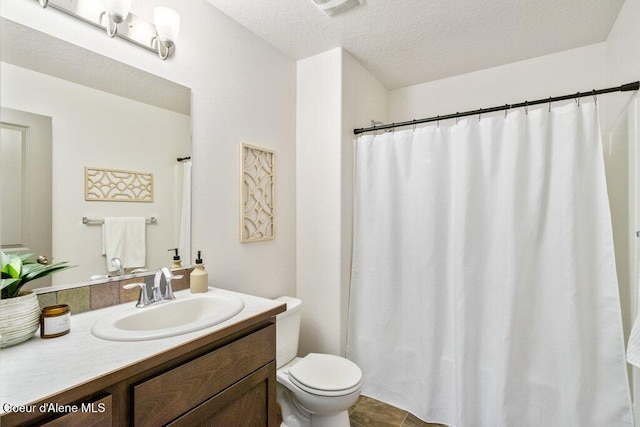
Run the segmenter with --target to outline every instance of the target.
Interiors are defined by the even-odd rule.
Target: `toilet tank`
[[[284,296],[276,299],[276,301],[285,302],[287,305],[286,311],[276,316],[276,353],[277,368],[279,368],[295,358],[297,354],[299,333],[301,317],[301,305],[302,301],[292,297]]]

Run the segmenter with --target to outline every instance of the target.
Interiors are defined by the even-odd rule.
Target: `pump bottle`
[[[171,269],[173,270],[182,268],[181,260],[178,252],[178,248],[174,248],[167,250],[170,251],[174,251],[175,253],[173,257],[172,265]]]
[[[191,293],[204,293],[208,291],[208,273],[205,269],[201,257],[201,251],[197,251],[197,258],[195,261],[195,265],[190,275],[190,287]]]

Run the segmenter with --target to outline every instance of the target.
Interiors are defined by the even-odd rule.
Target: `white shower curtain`
[[[364,136],[357,141],[355,224],[347,355],[362,368],[364,375],[362,393],[405,409],[425,420],[460,427],[597,427],[633,426],[609,211],[597,110],[594,104],[572,104],[550,110],[514,111],[506,117],[472,118],[453,125]]]
[[[179,249],[183,264],[184,265],[192,265],[194,261],[191,256],[191,176],[192,164],[191,160],[185,160],[181,162],[182,168],[182,177],[181,181],[182,185],[181,196],[182,196],[180,212],[179,245]]]

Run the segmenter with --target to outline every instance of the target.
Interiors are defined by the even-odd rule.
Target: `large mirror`
[[[144,265],[134,267],[151,270],[171,264],[172,254],[169,249],[182,246],[187,252],[190,245],[190,163],[178,159],[190,156],[190,89],[5,19],[0,20],[1,135],[0,161],[3,171],[1,187],[0,242],[4,251],[26,251],[48,256],[50,262],[68,261],[78,267],[51,276],[54,286],[90,281],[115,270],[107,256],[113,248],[105,243],[102,223],[104,219],[147,218],[144,228]],[[110,177],[100,183],[126,193],[142,181],[145,190],[153,191],[138,201],[131,201],[131,193],[117,197],[106,191],[102,201],[85,191],[96,186],[91,169],[122,172],[98,172]],[[33,285],[45,286],[50,283],[38,280]],[[189,264],[189,255],[182,264]]]

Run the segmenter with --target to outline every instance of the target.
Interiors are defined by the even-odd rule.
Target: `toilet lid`
[[[321,354],[311,353],[289,368],[289,375],[294,382],[311,389],[319,391],[328,391],[328,392],[348,390],[360,385],[362,377],[362,373],[359,367],[354,363],[342,357],[326,354]]]

